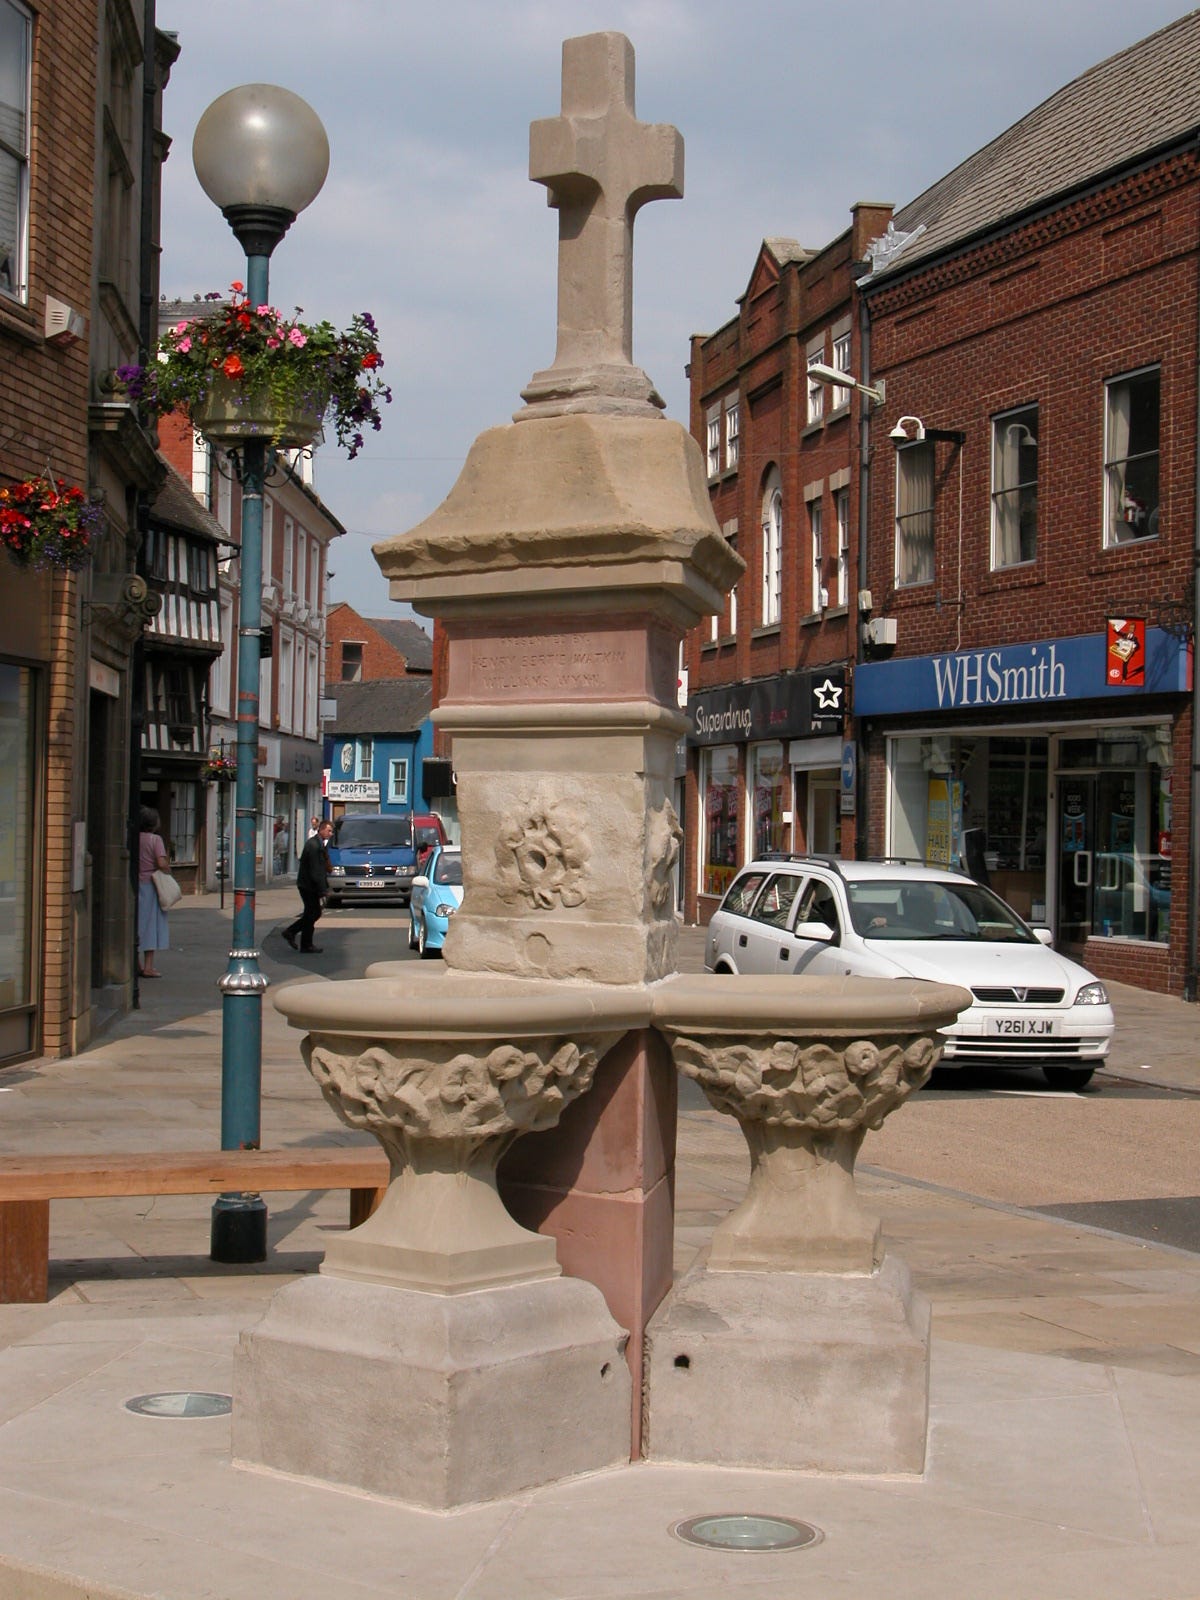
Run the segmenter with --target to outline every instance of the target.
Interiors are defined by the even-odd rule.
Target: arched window
[[[778,624],[781,616],[781,584],[783,529],[782,490],[778,469],[772,468],[767,475],[764,486],[762,520],[763,543],[762,558],[762,598],[761,619],[764,626]]]

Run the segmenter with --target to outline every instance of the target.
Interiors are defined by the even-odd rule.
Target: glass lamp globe
[[[227,91],[210,104],[198,122],[193,141],[193,163],[199,181],[210,199],[225,213],[232,208],[260,207],[287,212],[293,217],[309,205],[323,186],[329,165],[329,145],[325,130],[315,111],[301,98],[285,88],[266,84],[249,84]]]

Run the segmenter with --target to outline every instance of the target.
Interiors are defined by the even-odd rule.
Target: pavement
[[[231,1268],[207,1260],[210,1201],[202,1196],[54,1203],[50,1304],[0,1307],[0,1599],[319,1600],[781,1600],[808,1596],[908,1600],[1198,1600],[1200,1580],[1200,1255],[901,1177],[872,1164],[867,1140],[859,1187],[933,1307],[929,1460],[923,1477],[846,1477],[637,1464],[443,1516],[230,1465],[228,1417],[139,1416],[125,1407],[138,1394],[187,1391],[229,1394],[233,1345],[279,1285],[317,1266],[328,1233],[346,1225],[344,1194],[269,1196],[271,1256],[262,1266]],[[143,1007],[76,1059],[29,1062],[0,1074],[0,1149],[27,1152],[194,1148],[219,1139],[220,977],[229,943],[231,912],[206,895],[175,908],[161,981],[143,985]],[[682,1271],[744,1189],[748,1159],[735,1124],[687,1101],[679,1122],[676,1257]],[[1180,1002],[1113,985],[1119,1035],[1108,1075],[1200,1094],[1200,1010]],[[319,925],[326,958],[294,956],[275,931],[296,913],[295,892],[269,889],[257,900],[263,965],[274,987],[318,970],[356,971],[403,948],[404,931],[344,909]],[[263,1018],[263,1143],[358,1142],[330,1113],[300,1062],[298,1041],[267,1000]],[[793,1516],[820,1529],[821,1540],[798,1551],[725,1553],[692,1548],[671,1534],[682,1518],[740,1512]],[[684,930],[681,967],[700,965],[702,935]]]

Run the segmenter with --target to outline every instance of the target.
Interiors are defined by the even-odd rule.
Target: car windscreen
[[[331,842],[334,848],[412,848],[412,830],[410,818],[402,816],[377,818],[351,817],[342,819]]]
[[[436,860],[432,881],[437,885],[461,886],[463,882],[462,861],[461,856],[442,853]]]
[[[846,883],[851,918],[856,932],[864,938],[882,940],[1037,943],[1036,936],[1002,900],[986,887],[970,882],[926,882],[874,879]]]

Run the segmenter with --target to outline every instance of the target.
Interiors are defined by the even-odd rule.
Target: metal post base
[[[214,1203],[212,1212],[210,1256],[213,1261],[225,1264],[241,1264],[262,1262],[267,1259],[267,1207],[260,1195],[221,1195]]]

